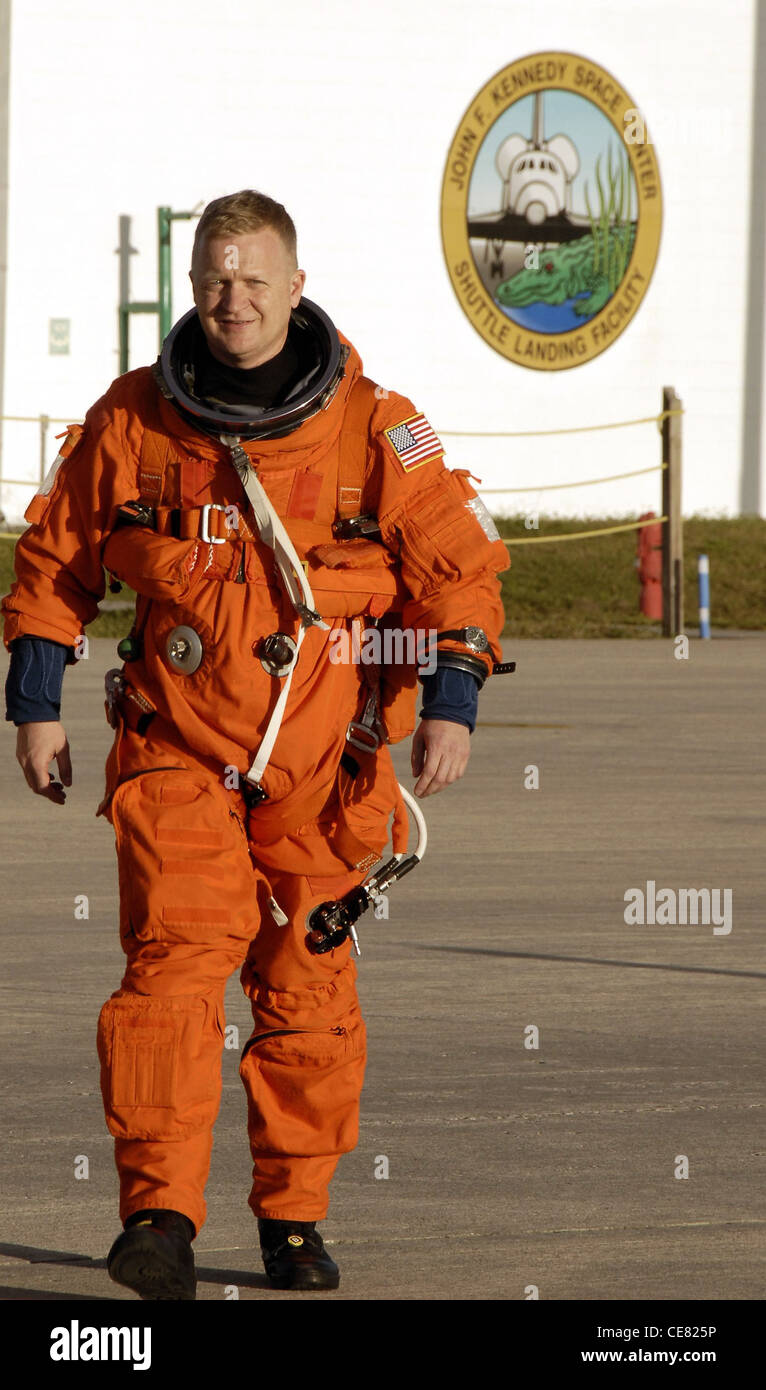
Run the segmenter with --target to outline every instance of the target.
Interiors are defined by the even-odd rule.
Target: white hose
[[[426,851],[428,837],[425,819],[421,809],[412,795],[399,783],[399,789],[405,802],[415,821],[418,832],[418,843],[412,854],[421,861]],[[403,855],[395,856],[400,859],[404,857]]]

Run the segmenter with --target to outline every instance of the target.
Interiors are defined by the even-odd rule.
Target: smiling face
[[[264,227],[256,232],[237,234],[216,234],[206,238],[197,250],[190,273],[197,310],[212,355],[224,365],[241,368],[252,368],[274,357],[281,349],[286,339],[291,310],[299,305],[305,281],[305,272],[299,270],[281,238],[271,227]]]

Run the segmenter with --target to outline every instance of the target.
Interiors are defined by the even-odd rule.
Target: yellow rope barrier
[[[659,524],[668,520],[668,516],[660,516],[637,522],[629,523],[605,528],[601,528],[573,533],[565,533],[556,535],[538,536],[519,538],[499,537],[507,545],[516,545],[532,543],[554,542],[609,534],[642,528],[649,525]]]
[[[613,429],[654,422],[661,426],[662,420],[671,416],[680,415],[686,413],[682,409],[663,411],[656,415],[618,422],[548,430],[514,431],[497,431],[489,432],[440,430],[439,435],[454,437],[485,438],[519,438],[557,435]]]
[[[666,469],[668,464],[662,464],[639,470],[635,470],[621,474],[569,483],[542,485],[534,485],[524,488],[480,488],[485,493],[525,493],[570,488],[608,482],[628,478]]]

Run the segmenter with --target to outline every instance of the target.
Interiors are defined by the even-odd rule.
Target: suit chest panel
[[[255,465],[258,477],[277,513],[291,532],[291,523],[310,523],[330,535],[337,511],[338,467],[339,450],[336,442],[323,456],[292,468],[248,451]],[[233,465],[225,455],[212,459],[174,450],[172,446],[165,466],[160,504],[164,507],[199,508],[209,503],[244,506],[245,501],[243,489]]]

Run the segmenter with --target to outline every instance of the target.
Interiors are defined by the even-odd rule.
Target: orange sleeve
[[[32,523],[15,546],[16,581],[2,603],[5,646],[24,634],[41,637],[72,647],[87,625],[97,616],[99,602],[105,591],[102,549],[112,527],[117,507],[137,493],[138,456],[134,440],[128,443],[128,433],[133,373],[119,379],[88,413],[78,441],[71,446],[72,432],[59,457],[55,480],[49,474],[43,489],[32,499],[25,518]]]
[[[372,454],[370,482],[371,493],[378,498],[378,518],[384,543],[399,557],[402,577],[412,597],[405,606],[403,620],[406,627],[443,631],[478,626],[487,633],[493,660],[503,660],[499,640],[505,618],[497,575],[511,565],[508,552],[469,480],[467,470],[449,470],[443,462],[443,446],[409,399],[391,393],[379,401],[372,415],[370,433]],[[440,649],[465,652],[465,646],[450,640],[439,644]],[[491,672],[489,650],[483,662]]]

